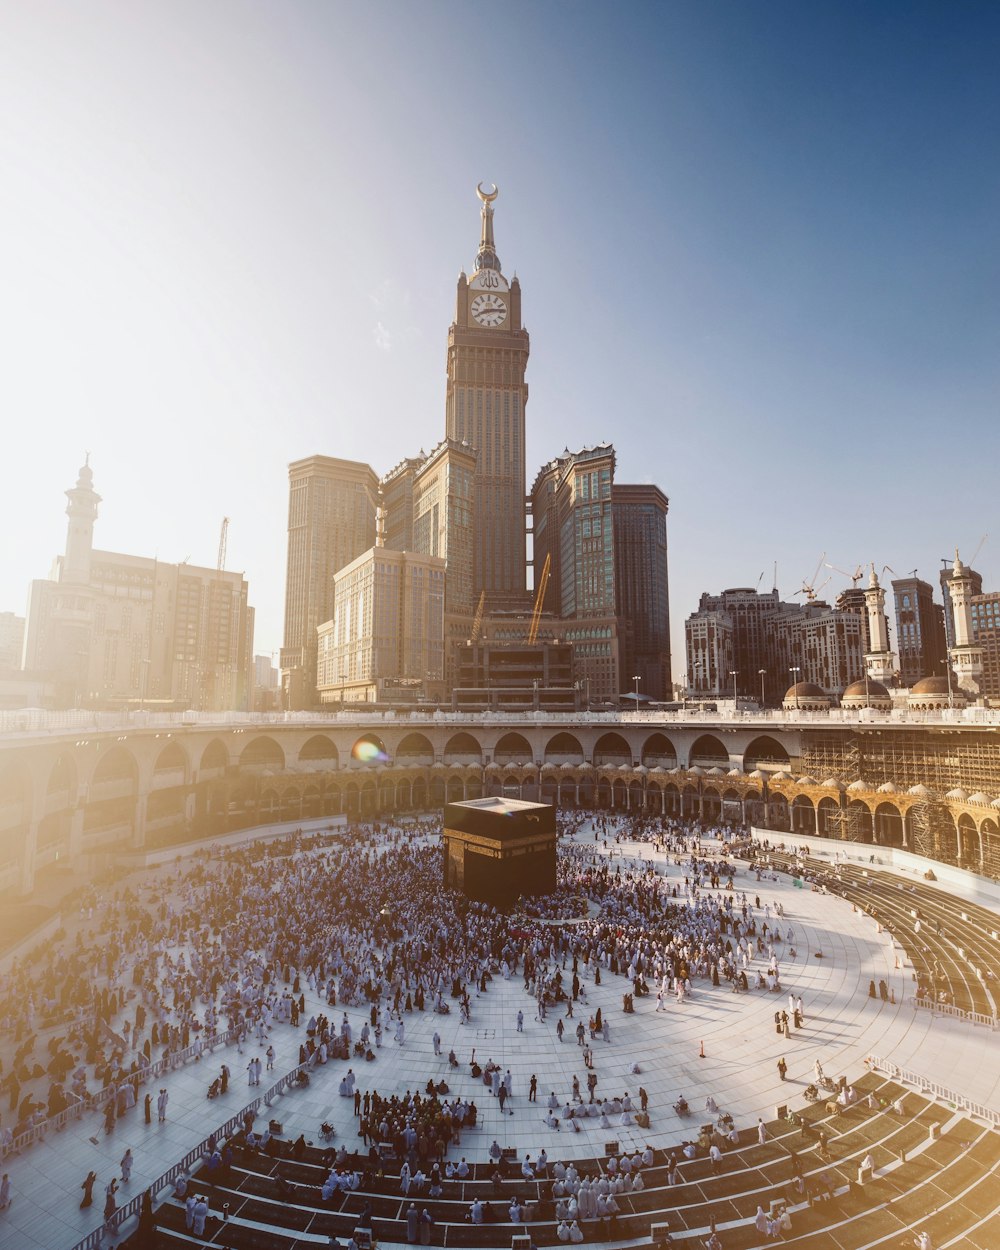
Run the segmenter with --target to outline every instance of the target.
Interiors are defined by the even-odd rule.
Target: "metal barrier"
[[[22,1151],[37,1141],[43,1139],[50,1130],[59,1131],[72,1119],[79,1119],[85,1111],[96,1110],[117,1096],[120,1085],[133,1081],[139,1086],[181,1066],[191,1059],[213,1051],[216,1046],[228,1044],[242,1036],[244,1028],[233,1028],[224,1033],[200,1040],[193,1045],[140,1068],[139,1072],[128,1076],[85,1098],[81,1098],[68,1107],[17,1135],[2,1153],[3,1158]]]
[[[154,1203],[165,1188],[172,1186],[182,1172],[188,1172],[209,1153],[209,1143],[214,1139],[218,1143],[228,1139],[235,1130],[242,1128],[248,1115],[255,1118],[264,1106],[270,1107],[272,1101],[293,1084],[300,1074],[315,1065],[316,1055],[315,1051],[308,1061],[292,1069],[188,1152],[150,1185],[146,1187]],[[116,1232],[131,1218],[139,1215],[144,1193],[139,1193],[116,1211],[113,1220],[113,1227]],[[101,1244],[108,1225],[104,1223],[75,1245],[72,1250],[96,1250]],[[235,1036],[236,1030],[229,1030]]]
[[[1000,1026],[1000,1020],[997,1016],[963,1009],[950,1004],[938,1003],[931,999],[922,999],[913,997],[909,1000],[914,1009],[928,1011],[937,1016],[945,1016],[958,1019],[978,1025],[983,1025],[995,1030]]]
[[[950,1104],[957,1110],[964,1111],[988,1123],[995,1129],[1000,1128],[1000,1112],[969,1099],[925,1077],[876,1056],[868,1056],[865,1061],[866,1066],[871,1070],[882,1072],[893,1079],[902,1081],[917,1087],[920,1092]]]

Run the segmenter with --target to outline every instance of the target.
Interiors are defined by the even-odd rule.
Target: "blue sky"
[[[674,669],[683,672],[682,625],[702,590],[777,581],[788,597],[825,557],[847,571],[866,561],[935,580],[941,557],[991,535],[976,562],[989,587],[1000,587],[994,475],[1000,449],[1000,8],[994,4],[627,4],[45,3],[0,10],[0,325],[5,345],[0,397],[7,437],[0,608],[23,612],[29,578],[44,575],[64,540],[63,494],[88,448],[103,503],[96,538],[101,547],[213,565],[222,515],[231,516],[228,567],[246,570],[257,612],[257,651],[281,646],[288,461],[314,452],[370,461],[379,472],[443,435],[445,346],[458,270],[471,266],[478,237],[477,180],[497,181],[496,239],[506,273],[519,273],[530,340],[527,475],[560,450],[613,439],[620,481],[655,481],[669,496]]]

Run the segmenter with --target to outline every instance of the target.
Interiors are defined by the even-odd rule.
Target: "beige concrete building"
[[[521,322],[521,287],[516,276],[509,282],[502,272],[494,241],[493,205],[497,192],[481,190],[481,238],[473,275],[459,274],[455,320],[449,329],[447,363],[446,434],[449,439],[470,444],[478,452],[473,497],[473,600],[485,589],[489,608],[523,600],[526,594],[525,418],[528,390],[525,374],[529,353],[529,337]]]
[[[376,515],[379,504],[379,481],[368,464],[322,456],[312,456],[289,464],[289,507],[284,640],[280,660],[285,708],[302,709],[315,705],[317,680],[317,627],[333,617],[334,575],[374,545],[376,538]]]
[[[441,557],[373,547],[339,571],[334,578],[333,615],[317,629],[318,653],[318,692],[321,703],[392,701],[402,689],[441,697],[444,661],[445,561]]]
[[[74,488],[67,492],[69,522],[65,554],[56,558],[50,579],[32,582],[24,648],[24,667],[30,674],[52,683],[54,701],[63,706],[171,705],[206,710],[246,710],[252,687],[253,610],[248,603],[248,585],[242,574],[183,564],[167,564],[157,559],[102,551],[93,547],[93,529],[99,503],[89,465],[84,465]]]
[[[0,612],[0,672],[5,674],[21,669],[23,653],[25,629],[25,618],[12,612]]]

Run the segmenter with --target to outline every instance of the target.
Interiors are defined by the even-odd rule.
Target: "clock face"
[[[494,328],[503,324],[507,316],[507,307],[503,299],[494,294],[480,294],[472,301],[471,308],[473,316],[478,324],[487,328]]]

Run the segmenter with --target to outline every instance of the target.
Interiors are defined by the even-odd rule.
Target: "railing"
[[[1000,725],[1000,709],[987,708],[941,709],[926,712],[900,708],[887,713],[839,708],[818,712],[791,709],[735,710],[724,705],[715,711],[684,707],[671,710],[533,711],[471,712],[435,709],[389,711],[271,712],[146,712],[49,711],[38,709],[0,712],[0,734],[31,734],[113,732],[130,729],[153,729],[208,726],[294,726],[380,724],[488,723],[643,724],[698,724],[725,723],[781,725],[876,724]]]
[[[184,1049],[165,1056],[153,1063],[141,1067],[138,1073],[130,1075],[85,1098],[79,1098],[73,1103],[54,1115],[27,1129],[13,1138],[9,1146],[3,1152],[3,1157],[19,1153],[35,1142],[44,1139],[49,1131],[59,1131],[72,1119],[79,1119],[85,1111],[98,1109],[117,1096],[119,1086],[134,1080],[139,1086],[151,1079],[156,1078],[185,1064],[191,1058],[200,1057],[206,1050],[210,1052],[217,1046],[235,1041],[242,1033],[243,1029],[233,1028],[224,1033],[205,1038]],[[110,1036],[117,1038],[109,1029]]]
[[[893,1079],[898,1080],[917,1087],[920,1092],[950,1104],[957,1110],[964,1111],[988,1123],[994,1128],[1000,1128],[1000,1112],[969,1099],[925,1077],[876,1056],[868,1056],[864,1064],[871,1070],[881,1072]]]
[[[146,1188],[154,1203],[165,1188],[172,1185],[183,1172],[189,1172],[210,1153],[209,1146],[213,1139],[218,1144],[229,1138],[235,1130],[242,1128],[249,1116],[255,1119],[262,1106],[270,1107],[272,1101],[286,1090],[300,1074],[316,1064],[316,1051],[307,1062],[297,1066],[269,1087],[186,1154]],[[116,1210],[113,1220],[116,1233],[131,1218],[140,1213],[144,1193],[140,1193]],[[105,1222],[76,1244],[71,1250],[96,1250],[100,1247],[107,1227]]]
[[[913,997],[909,1000],[914,1009],[929,1011],[936,1016],[946,1016],[958,1019],[978,1025],[984,1025],[994,1030],[1000,1027],[1000,1020],[997,1016],[963,1009],[950,1004],[937,1003],[932,999],[924,999]]]

